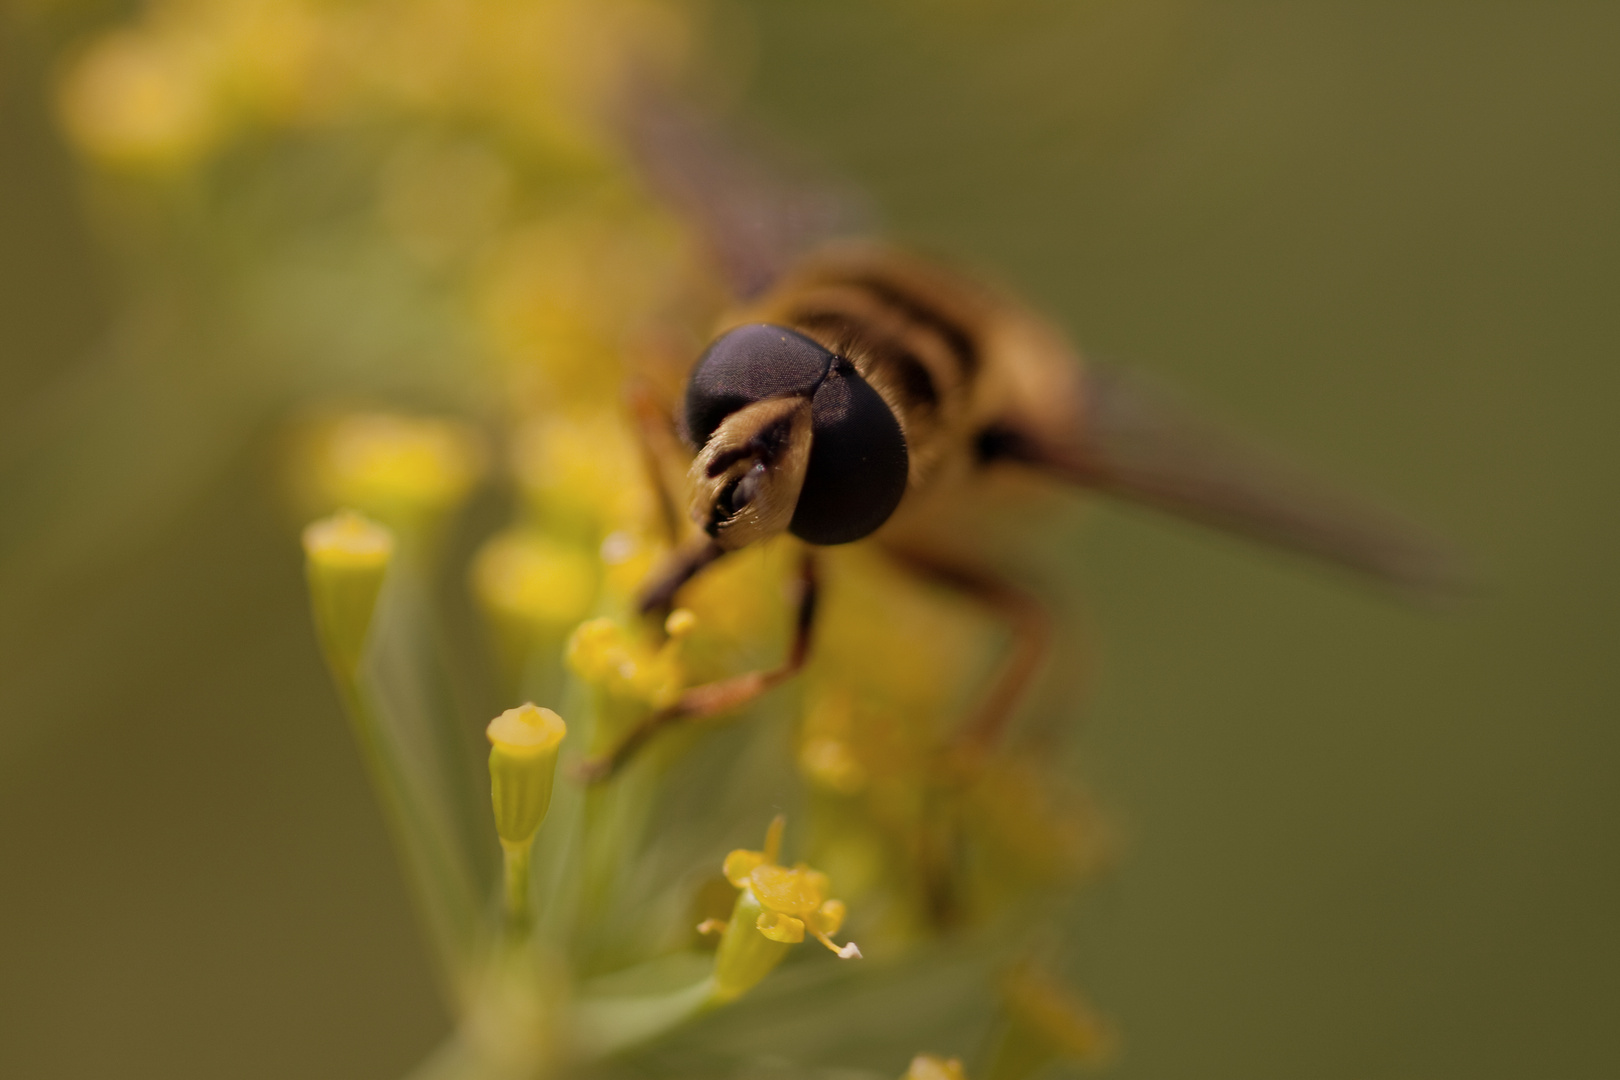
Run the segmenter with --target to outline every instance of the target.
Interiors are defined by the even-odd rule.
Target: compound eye
[[[824,545],[845,543],[864,538],[888,520],[906,490],[909,468],[909,457],[900,423],[879,394],[852,369],[830,375],[812,397],[812,449],[805,478],[790,526],[792,533],[807,542]]]
[[[697,362],[688,383],[685,402],[685,420],[688,437],[700,448],[724,419],[742,407],[772,397],[811,395],[829,371],[834,355],[819,344],[790,329],[767,324],[751,324],[732,329],[715,340]]]

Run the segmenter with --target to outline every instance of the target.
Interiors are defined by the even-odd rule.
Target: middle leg
[[[1046,608],[1037,600],[988,569],[963,565],[914,547],[886,545],[884,550],[901,566],[921,578],[952,589],[980,602],[1007,624],[1013,635],[1012,649],[977,710],[957,732],[950,749],[954,761],[972,772],[998,744],[1050,648],[1053,628]]]

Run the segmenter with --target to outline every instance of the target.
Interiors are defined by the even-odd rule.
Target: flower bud
[[[492,745],[489,761],[492,789],[492,800],[497,831],[503,843],[526,846],[531,842],[549,808],[555,777],[558,749],[567,732],[566,724],[558,714],[530,703],[504,712],[487,726],[486,734]]]
[[[351,678],[359,664],[381,586],[395,547],[391,531],[348,509],[310,524],[303,532],[302,541],[306,556],[306,573],[317,630],[327,660],[341,678]]]

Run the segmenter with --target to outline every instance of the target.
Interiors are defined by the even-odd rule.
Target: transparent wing
[[[805,252],[834,237],[869,233],[876,220],[869,203],[851,186],[837,182],[820,169],[753,134],[746,135],[667,90],[648,83],[634,88],[622,101],[619,127],[628,149],[654,192],[691,223],[701,234],[721,274],[737,298],[745,301],[762,293]]]
[[[1014,428],[992,436],[992,449],[1092,489],[1261,542],[1340,565],[1415,594],[1435,596],[1457,593],[1465,579],[1454,554],[1404,521],[1335,492],[1191,414],[1160,389],[1115,368],[1088,368],[1083,376],[1083,407],[1078,431],[1059,434]]]

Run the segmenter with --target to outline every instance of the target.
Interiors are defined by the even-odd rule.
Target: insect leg
[[[643,614],[667,615],[672,606],[675,593],[685,584],[710,564],[725,554],[725,550],[707,535],[693,538],[674,552],[663,567],[644,585],[638,601],[638,609]]]
[[[954,748],[964,764],[970,768],[997,744],[1051,647],[1052,631],[1050,615],[1038,600],[987,569],[964,566],[915,549],[886,545],[884,550],[904,568],[926,580],[954,589],[978,601],[1006,622],[1013,635],[1012,648],[978,710],[957,733]]]
[[[757,670],[686,689],[675,704],[648,717],[608,754],[585,763],[582,771],[586,781],[597,782],[610,778],[660,730],[677,723],[699,721],[742,707],[788,679],[801,670],[808,659],[818,602],[819,581],[814,553],[806,551],[801,562],[794,634],[787,656],[781,664],[769,670]]]

